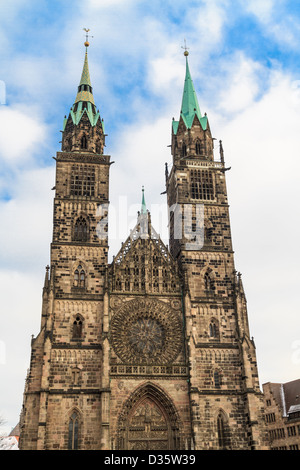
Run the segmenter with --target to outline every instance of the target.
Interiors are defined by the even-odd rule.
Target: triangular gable
[[[152,292],[180,292],[181,287],[177,264],[176,264],[168,250],[151,224],[147,224],[148,215],[144,216],[140,216],[136,225],[114,259],[111,265],[112,285],[113,290],[125,292],[133,292],[142,290]]]

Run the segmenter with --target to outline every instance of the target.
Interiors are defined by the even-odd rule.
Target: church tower
[[[107,217],[109,205],[109,179],[110,157],[104,153],[105,145],[104,123],[95,105],[88,64],[87,42],[82,74],[75,101],[63,125],[61,151],[56,154],[56,177],[50,266],[46,268],[40,333],[32,340],[31,364],[25,387],[21,424],[20,448],[26,450],[173,450],[264,449],[263,402],[259,386],[254,342],[250,337],[245,296],[240,275],[235,272],[225,178],[226,170],[222,145],[220,141],[220,162],[214,159],[214,143],[207,116],[202,116],[189,69],[188,54],[186,50],[186,72],[180,118],[172,123],[172,146],[173,164],[171,170],[166,169],[166,191],[170,215],[170,248],[165,246],[152,224],[143,188],[140,208],[135,226],[108,265]]]
[[[225,165],[222,141],[219,142],[220,157],[217,162],[214,158],[214,143],[207,115],[202,116],[189,69],[188,53],[185,49],[186,73],[179,120],[172,123],[172,149],[173,163],[172,168],[166,179],[166,189],[170,214],[170,252],[178,264],[183,280],[183,299],[189,367],[189,394],[191,402],[191,418],[192,440],[195,449],[259,449],[264,447],[263,402],[259,385],[254,341],[250,337],[246,301],[240,273],[235,270],[225,176],[228,169]]]
[[[33,339],[30,370],[26,382],[20,444],[21,449],[65,449],[82,447],[100,449],[102,432],[102,405],[105,400],[105,386],[102,381],[104,355],[102,345],[102,326],[104,302],[105,280],[108,258],[107,226],[105,222],[108,208],[110,156],[104,154],[105,142],[104,124],[94,102],[88,63],[88,42],[85,42],[86,50],[82,74],[75,101],[63,124],[61,151],[56,154],[56,175],[53,222],[53,237],[50,251],[51,265],[46,268],[40,333]]]

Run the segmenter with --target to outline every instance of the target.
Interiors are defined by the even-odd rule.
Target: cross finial
[[[89,40],[89,34],[88,34],[90,30],[91,29],[85,28],[82,29],[86,32],[86,40],[84,44],[87,48],[89,45],[88,38]],[[92,38],[94,37],[92,36],[91,36]]]
[[[183,46],[185,47],[181,46],[183,50],[184,48],[184,55],[187,57],[189,54],[188,49],[189,49],[186,44],[186,39],[184,39],[184,43],[185,45]]]

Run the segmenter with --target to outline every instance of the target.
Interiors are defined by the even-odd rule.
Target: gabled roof
[[[115,257],[113,263],[117,265],[121,264],[127,257],[128,253],[133,251],[133,249],[139,240],[148,240],[148,242],[153,244],[154,247],[156,247],[157,253],[167,263],[175,264],[173,259],[167,248],[151,224],[150,219],[150,215],[147,211],[146,213],[140,213],[138,217],[137,222],[134,228],[131,232],[127,239]]]

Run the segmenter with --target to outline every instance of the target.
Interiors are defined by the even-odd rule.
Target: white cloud
[[[101,9],[109,8],[117,6],[128,8],[129,4],[136,3],[137,0],[88,0],[88,6],[96,10]]]
[[[0,139],[0,159],[11,164],[22,163],[32,156],[31,154],[37,143],[42,143],[46,138],[47,134],[45,126],[33,118],[27,110],[26,114],[19,109],[5,106],[0,106],[0,126],[1,130]]]
[[[222,37],[223,29],[228,17],[228,0],[204,0],[204,4],[198,7],[195,10],[191,9],[189,17],[192,26],[191,30],[193,33],[194,39],[198,42],[198,46],[196,49],[198,55],[200,51],[204,52],[209,50],[221,41]]]
[[[221,91],[218,97],[220,101],[220,108],[229,114],[241,111],[251,105],[256,98],[260,90],[260,76],[264,71],[262,66],[258,63],[253,61],[245,56],[243,53],[239,52],[229,61],[231,62],[226,61],[222,68],[223,76],[223,81]]]
[[[23,171],[15,174],[13,182],[12,197],[9,201],[2,201],[0,205],[1,223],[0,228],[1,250],[0,254],[2,266],[18,267],[20,269],[33,269],[35,265],[40,265],[42,258],[45,264],[49,263],[48,256],[49,248],[48,246],[51,239],[52,231],[52,201],[54,193],[50,191],[54,181],[54,168],[46,168]]]
[[[273,72],[270,78],[270,87],[259,100],[250,100],[247,106],[237,114],[218,130],[222,135],[227,165],[232,170],[227,173],[227,184],[230,204],[231,222],[236,268],[243,272],[244,284],[248,301],[250,327],[256,341],[259,362],[258,363],[262,381],[288,381],[298,377],[297,365],[291,359],[292,352],[290,344],[300,336],[293,327],[300,324],[297,315],[298,306],[297,295],[300,279],[297,267],[300,261],[299,250],[295,250],[300,236],[300,220],[297,216],[300,197],[298,178],[300,167],[298,152],[300,145],[298,126],[300,119],[300,95],[298,87],[290,76],[281,72]],[[276,347],[280,341],[281,347]]]
[[[275,7],[280,1],[276,0],[249,0],[246,2],[242,1],[243,6],[246,10],[247,11],[255,15],[261,21],[265,23],[270,21],[272,16],[273,11]]]
[[[282,46],[283,45],[292,49],[298,49],[300,43],[299,41],[300,25],[299,18],[291,14],[286,0],[250,0],[245,4],[243,1],[243,5],[248,13],[252,13],[263,26],[265,34],[274,39]]]

